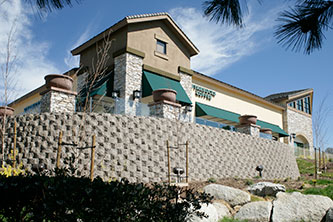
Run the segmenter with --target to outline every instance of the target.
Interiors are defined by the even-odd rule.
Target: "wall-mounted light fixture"
[[[294,140],[296,138],[296,134],[294,133],[292,133],[291,136]]]
[[[120,96],[120,92],[118,91],[112,91],[111,93],[111,97],[114,99],[118,98]]]
[[[141,91],[139,90],[134,90],[133,93],[133,100],[141,98]]]
[[[192,112],[193,108],[193,106],[194,105],[190,104],[188,105],[187,105],[185,109],[186,109],[186,112]]]

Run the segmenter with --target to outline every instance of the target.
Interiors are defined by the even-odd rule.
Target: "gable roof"
[[[161,20],[166,21],[171,28],[178,36],[189,51],[191,56],[197,55],[200,51],[198,49],[193,43],[179,27],[171,17],[168,13],[163,12],[161,13],[144,14],[138,15],[126,16],[126,17],[105,30],[92,38],[71,51],[72,55],[77,55],[81,52],[104,38],[106,34],[111,34],[124,27],[130,24],[142,22],[148,22],[152,21]]]
[[[309,88],[307,89],[296,90],[292,91],[284,92],[273,94],[270,95],[265,97],[265,99],[276,102],[283,100],[289,100],[293,98],[298,96],[302,96],[303,94],[312,93],[313,91],[313,89]]]

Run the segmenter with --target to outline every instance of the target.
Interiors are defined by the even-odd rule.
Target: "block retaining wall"
[[[17,122],[17,147],[19,151],[19,159],[27,169],[35,165],[42,165],[48,169],[54,169],[56,162],[59,132],[63,130],[63,142],[71,143],[78,139],[78,147],[91,146],[92,134],[96,135],[95,171],[94,176],[99,176],[106,180],[123,177],[133,182],[158,182],[167,180],[167,155],[166,140],[172,147],[189,141],[189,174],[190,180],[206,180],[210,178],[224,178],[228,177],[251,178],[259,175],[255,170],[257,165],[264,165],[263,178],[267,179],[296,178],[300,176],[292,148],[286,144],[262,138],[257,138],[244,134],[192,123],[175,122],[165,119],[149,117],[132,117],[120,115],[104,114],[85,114],[81,113],[67,114],[42,113],[44,114],[30,114],[14,117],[9,120],[10,127],[7,132],[7,146],[12,147],[14,118]],[[75,161],[76,175],[89,175],[90,163],[90,149],[79,150],[72,146],[63,145],[61,163],[64,167],[65,158],[75,155]],[[181,145],[179,149],[171,149],[171,167],[179,166],[185,168],[185,146]],[[77,132],[81,125],[83,130]]]

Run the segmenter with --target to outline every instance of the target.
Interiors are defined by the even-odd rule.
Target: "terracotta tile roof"
[[[165,12],[162,12],[158,13],[152,13],[144,14],[132,15],[124,17],[127,19],[144,18],[147,17],[152,17],[157,16],[166,15],[170,17],[171,16],[167,13]]]

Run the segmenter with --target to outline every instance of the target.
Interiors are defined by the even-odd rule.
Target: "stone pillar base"
[[[55,87],[51,87],[39,94],[43,95],[42,96],[41,101],[41,107],[40,109],[42,113],[45,112],[75,112],[75,100],[77,93],[72,91],[62,89]]]
[[[150,112],[150,116],[152,116],[169,119],[174,120],[178,120],[179,118],[180,113],[181,109],[181,105],[177,103],[175,103],[168,101],[163,100],[163,101],[156,102],[149,104]]]
[[[260,135],[260,129],[261,127],[257,125],[253,124],[248,124],[246,125],[239,125],[235,126],[235,127],[237,131],[238,132],[248,134],[254,137],[258,137],[259,139]]]

